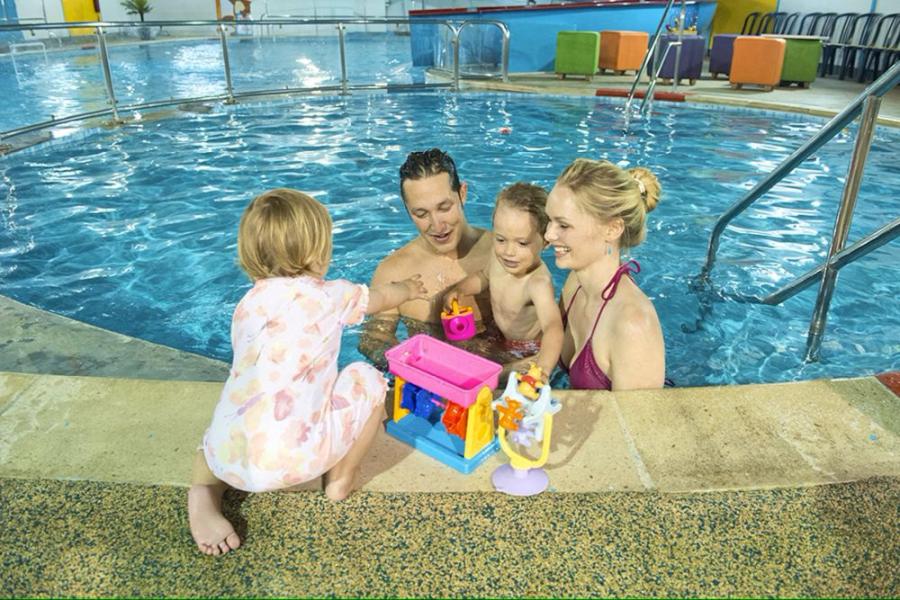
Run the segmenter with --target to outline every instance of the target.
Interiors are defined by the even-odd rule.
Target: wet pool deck
[[[900,373],[840,380],[608,393],[558,391],[565,408],[557,418],[548,470],[553,494],[513,505],[490,491],[489,472],[503,461],[500,454],[466,477],[383,435],[364,465],[362,493],[340,510],[322,502],[316,481],[296,500],[241,501],[249,510],[272,511],[275,521],[261,524],[249,517],[251,532],[293,531],[302,526],[321,564],[299,580],[296,572],[261,585],[242,570],[267,568],[259,548],[279,554],[280,541],[253,539],[218,568],[191,554],[182,505],[192,453],[209,419],[228,369],[226,364],[91,327],[0,297],[0,504],[1,511],[0,564],[18,569],[0,584],[0,595],[167,595],[178,594],[254,595],[717,595],[899,595],[895,561],[900,530],[897,508],[900,504]],[[344,544],[361,530],[346,530],[347,519],[374,528],[402,515],[408,520],[443,508],[477,522],[487,510],[497,511],[500,528],[523,525],[503,511],[550,511],[566,525],[530,534],[552,536],[564,529],[572,547],[547,549],[543,561],[578,574],[568,578],[529,569],[531,585],[481,584],[477,564],[450,555],[448,563],[469,570],[459,582],[438,565],[411,579],[395,563],[397,548],[384,549],[375,535],[358,539],[383,559],[363,561],[351,577],[333,566],[360,552],[359,546],[327,558],[318,543]],[[819,79],[809,90],[732,90],[723,79],[679,87],[689,100],[834,115],[864,88],[860,84]],[[598,518],[621,531],[604,543],[636,544],[645,534],[662,541],[675,534],[709,542],[709,548],[676,551],[660,541],[630,548],[646,560],[670,560],[668,571],[650,581],[645,563],[613,553],[600,565],[592,529]],[[629,77],[598,76],[592,82],[532,74],[513,77],[508,84],[477,82],[467,88],[592,95],[597,88],[629,87]],[[735,557],[712,578],[703,570],[722,561],[722,544],[738,544],[733,538],[708,538],[708,528],[678,530],[672,523],[718,518],[723,507],[741,506],[730,532],[769,561]],[[135,523],[132,535],[161,535],[178,549],[144,549],[135,561],[122,559],[145,545],[122,532],[122,519]],[[467,552],[456,536],[441,538],[415,556],[441,560],[442,552]],[[442,525],[418,521],[418,530],[398,530],[405,552]],[[895,89],[884,101],[881,114],[886,124],[900,125],[900,93]],[[313,511],[312,520],[276,520],[280,510]],[[109,528],[127,540],[87,543]],[[880,525],[864,535],[846,524],[874,520]],[[738,524],[745,509],[756,515],[746,532]],[[584,502],[615,514],[581,514]],[[143,514],[165,508],[167,512],[141,526]],[[124,572],[115,574],[98,567],[112,560]],[[361,515],[381,510],[385,519],[372,523]],[[79,535],[68,558],[54,549],[72,542]],[[190,581],[166,581],[167,567]],[[640,522],[623,522],[634,510],[643,515]],[[791,506],[804,516],[791,525]],[[602,582],[590,574],[609,568]],[[759,507],[781,506],[785,515]],[[820,558],[824,542],[832,555]],[[797,536],[781,545],[780,535]],[[481,524],[478,535],[493,535]],[[326,526],[316,533],[318,517]]]

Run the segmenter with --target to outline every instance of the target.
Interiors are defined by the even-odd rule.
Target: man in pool
[[[433,295],[427,300],[414,300],[401,304],[398,308],[375,315],[366,322],[360,340],[359,351],[381,368],[387,368],[383,352],[397,343],[396,333],[401,318],[410,336],[424,332],[442,339],[441,318],[443,292],[469,275],[485,270],[492,251],[492,239],[489,231],[469,225],[464,212],[467,190],[466,183],[460,182],[454,161],[449,154],[435,148],[427,151],[410,153],[400,169],[400,189],[403,202],[418,233],[417,237],[383,259],[376,269],[371,282],[372,286],[403,279],[415,273],[421,274],[423,284]],[[486,292],[474,298],[461,298],[459,302],[473,306],[477,321],[490,321],[490,301]],[[487,354],[474,347],[469,347],[476,353]]]

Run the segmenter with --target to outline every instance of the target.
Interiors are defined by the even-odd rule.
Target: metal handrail
[[[728,223],[782,179],[811,154],[831,139],[861,113],[860,123],[826,260],[821,266],[800,276],[779,290],[763,298],[740,296],[739,300],[773,304],[778,304],[814,284],[817,278],[821,281],[809,328],[805,361],[817,361],[828,313],[839,269],[894,239],[900,234],[900,217],[895,219],[875,232],[845,249],[846,242],[866,160],[873,136],[882,97],[900,82],[900,62],[870,86],[799,149],[786,159],[742,199],[733,205],[717,220],[710,238],[706,263],[693,284],[698,291],[709,285],[709,279],[720,237]]]
[[[484,78],[485,75],[461,74],[459,68],[459,37],[464,28],[472,24],[496,26],[500,29],[502,36],[501,79],[508,82],[509,43],[510,38],[509,30],[502,21],[476,20],[466,21],[416,18],[415,24],[436,24],[448,27],[452,33],[453,55],[453,79],[451,83],[390,84],[386,82],[371,84],[350,84],[347,74],[344,31],[347,25],[394,24],[410,24],[411,20],[407,18],[280,18],[276,19],[242,21],[241,25],[266,26],[274,23],[286,25],[335,25],[338,32],[341,64],[340,86],[325,86],[252,90],[236,94],[233,88],[225,27],[235,25],[234,21],[212,20],[169,21],[145,21],[140,24],[146,27],[181,27],[216,26],[221,41],[226,93],[199,97],[177,98],[120,106],[115,96],[104,29],[134,27],[136,22],[95,21],[33,24],[0,24],[0,31],[16,31],[38,29],[94,28],[96,32],[107,98],[110,108],[86,112],[57,119],[53,117],[49,120],[0,132],[0,140],[62,124],[112,114],[114,121],[119,121],[119,113],[175,105],[187,102],[223,101],[232,104],[240,98],[287,94],[321,92],[338,92],[346,95],[350,90],[419,89],[451,88],[456,92],[461,78]]]
[[[882,97],[900,82],[900,63],[896,63],[876,81],[871,84],[850,103],[846,108],[833,118],[809,140],[783,161],[740,200],[727,209],[714,225],[708,246],[706,262],[696,280],[701,283],[707,283],[714,263],[720,237],[729,223],[794,169],[852,122],[860,114],[864,100],[870,96]]]
[[[650,44],[639,68],[637,71],[626,101],[625,109],[626,115],[630,113],[630,109],[641,77],[648,64],[650,58],[656,50],[660,37],[660,33],[665,22],[668,16],[669,11],[673,5],[675,0],[668,0]]]
[[[847,239],[857,198],[863,175],[863,171],[874,134],[875,124],[882,99],[878,96],[870,95],[864,101],[857,137],[850,163],[839,209],[836,218],[830,246],[828,252],[828,260],[843,249]],[[838,270],[827,263],[822,273],[821,282],[808,332],[806,361],[818,360],[821,341],[824,331],[827,315],[834,289]]]
[[[675,47],[675,68],[672,89],[678,90],[678,70],[681,59],[682,36],[684,35],[684,20],[686,12],[685,0],[681,0],[681,10],[676,21],[676,30],[678,34],[678,39],[667,46],[662,58],[656,68],[656,73],[646,70],[650,78],[647,85],[647,92],[644,96],[644,100],[641,104],[639,112],[643,113],[649,105],[648,101],[652,101],[653,91],[656,87],[656,81],[663,64],[668,56],[671,49]],[[628,93],[628,98],[625,102],[625,115],[631,115],[631,104],[634,100],[637,89],[651,56],[655,56],[659,43],[660,34],[675,0],[668,0],[654,32],[652,41],[644,54],[644,59],[634,76],[634,80],[631,84],[631,89]]]

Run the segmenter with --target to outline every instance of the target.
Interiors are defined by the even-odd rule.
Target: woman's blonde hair
[[[311,273],[311,269],[325,267],[330,258],[332,246],[332,221],[325,207],[310,196],[293,189],[280,188],[267,191],[253,199],[244,212],[240,222],[238,236],[238,254],[240,265],[253,281],[271,277],[290,277]]]
[[[646,214],[654,209],[658,204],[661,188],[656,176],[646,168],[636,167],[627,171],[608,161],[601,161],[579,158],[572,162],[557,179],[557,184],[565,186],[572,191],[579,206],[587,213],[603,221],[621,218],[624,223],[624,230],[619,241],[620,247],[625,248],[637,246],[643,241],[646,231],[645,225]]]

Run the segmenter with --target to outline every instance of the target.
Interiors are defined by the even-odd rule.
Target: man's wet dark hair
[[[405,200],[403,185],[406,180],[417,180],[447,172],[450,178],[451,190],[458,193],[461,187],[455,163],[449,154],[437,148],[433,148],[425,151],[409,153],[406,160],[400,168],[400,185],[401,197]]]

